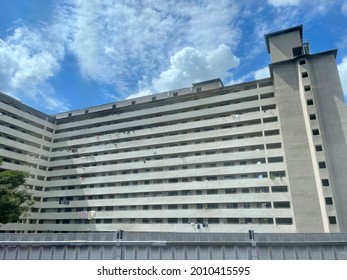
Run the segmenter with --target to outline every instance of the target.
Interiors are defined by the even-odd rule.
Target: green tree
[[[3,224],[11,222],[17,222],[22,214],[28,210],[33,203],[32,195],[24,189],[19,187],[25,183],[25,178],[28,177],[28,173],[21,171],[17,171],[7,170],[5,171],[0,171],[0,223]],[[0,163],[1,165],[1,158]]]

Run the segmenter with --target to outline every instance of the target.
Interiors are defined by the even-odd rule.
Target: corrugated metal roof
[[[0,259],[5,260],[47,259],[60,260],[84,260],[88,259],[95,260],[117,259],[132,260],[169,260],[174,259],[183,260],[218,260],[233,259],[248,260],[254,259],[265,260],[304,260],[308,259],[321,260],[347,260],[347,233],[325,234],[320,233],[300,234],[255,234],[255,238],[251,240],[249,234],[235,233],[189,233],[125,232],[122,240],[117,239],[117,233],[76,233],[0,234]]]

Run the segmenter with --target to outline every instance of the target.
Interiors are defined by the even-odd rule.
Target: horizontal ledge
[[[123,241],[119,240],[109,241],[99,241],[77,240],[71,241],[0,241],[0,247],[25,246],[96,246],[154,246],[152,247],[161,246],[171,246],[169,245],[178,246],[247,246],[260,247],[275,246],[333,246],[340,245],[347,246],[347,240],[341,241],[258,241],[254,240],[244,241],[208,241],[210,240],[202,241],[133,241]]]

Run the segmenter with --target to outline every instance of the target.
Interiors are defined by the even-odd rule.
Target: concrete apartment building
[[[30,211],[19,223],[0,225],[1,232],[49,232],[116,231],[120,229],[128,231],[157,232],[244,232],[250,230],[266,233],[347,232],[347,140],[347,112],[336,63],[336,49],[311,55],[307,44],[302,42],[302,25],[265,35],[266,47],[271,56],[270,78],[225,87],[219,79],[194,84],[190,87],[138,98],[48,116],[4,94],[0,94],[0,155],[3,159],[2,169],[23,170],[31,172],[25,187],[33,192],[35,203]]]

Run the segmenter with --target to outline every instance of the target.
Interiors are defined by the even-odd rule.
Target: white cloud
[[[339,65],[338,63],[338,68],[342,85],[342,86],[345,96],[347,95],[347,57],[344,57],[341,63]]]
[[[256,79],[256,80],[265,78],[270,77],[269,67],[267,66],[265,67],[255,71],[254,74],[254,79]]]
[[[148,1],[145,5],[135,1],[126,1],[112,0],[96,1],[70,0],[68,5],[60,7],[59,25],[68,29],[67,42],[70,51],[76,56],[80,70],[83,76],[103,84],[113,85],[123,98],[132,92],[146,90],[151,84],[151,80],[170,66],[170,58],[181,49],[188,46],[207,52],[215,49],[222,43],[227,45],[231,48],[235,47],[240,37],[240,32],[238,28],[233,28],[233,21],[237,14],[238,8],[232,1],[204,1],[187,5],[186,1]],[[136,86],[147,83],[148,87]]]
[[[131,94],[128,98],[140,97],[160,92],[191,86],[192,83],[215,78],[225,78],[230,79],[231,77],[229,70],[240,65],[240,60],[233,54],[228,46],[222,44],[210,51],[206,52],[198,50],[192,47],[186,47],[180,50],[170,58],[170,64],[168,68],[160,73],[157,78],[148,83],[139,82],[139,90],[136,94]]]
[[[130,99],[135,98],[146,96],[154,94],[150,89],[146,89],[142,90],[134,94],[129,95],[126,99]]]
[[[347,1],[345,0],[342,5],[341,8],[342,13],[346,16],[347,16]]]
[[[0,42],[0,90],[17,97],[28,97],[35,101],[43,108],[57,109],[66,106],[54,96],[54,90],[51,88],[45,95],[43,91],[50,87],[46,83],[48,79],[52,77],[59,71],[60,61],[64,55],[64,46],[58,43],[53,32],[52,34],[45,26],[42,26],[42,30],[30,29],[26,27],[19,27],[14,30],[13,34]]]
[[[51,107],[58,106],[54,100],[54,88],[48,83],[58,72],[66,53],[75,57],[82,76],[103,85],[114,87],[117,99],[122,99],[137,91],[142,94],[157,89],[151,84],[154,80],[158,88],[167,88],[171,76],[173,86],[178,84],[177,77],[173,77],[171,71],[186,71],[186,83],[198,79],[197,72],[192,69],[182,69],[188,65],[171,64],[170,58],[174,57],[183,49],[188,47],[197,50],[200,62],[205,64],[200,66],[201,79],[212,76],[224,76],[229,64],[235,62],[231,52],[237,45],[240,39],[240,31],[236,20],[239,10],[238,5],[233,1],[207,1],[192,2],[188,5],[185,1],[148,1],[144,4],[136,0],[103,0],[97,1],[66,0],[55,2],[53,14],[49,16],[49,22],[41,22],[39,28],[19,27],[9,36],[0,42],[0,56],[2,68],[0,70],[0,90],[9,92],[18,97],[26,96],[36,101],[46,96]],[[233,60],[228,62],[222,59],[217,62],[222,57]],[[225,50],[227,45],[229,49],[227,54]],[[43,94],[44,89],[48,92]]]
[[[290,6],[294,6],[298,5],[301,1],[302,0],[267,0],[268,4],[275,6],[273,7]]]
[[[160,92],[189,86],[193,83],[214,78],[222,78],[226,76],[228,70],[239,65],[239,59],[233,55],[229,47],[222,44],[215,49],[209,52],[203,52],[191,47],[183,48],[170,58],[170,65],[168,69],[160,73],[159,78],[153,80],[153,87],[155,90]]]

